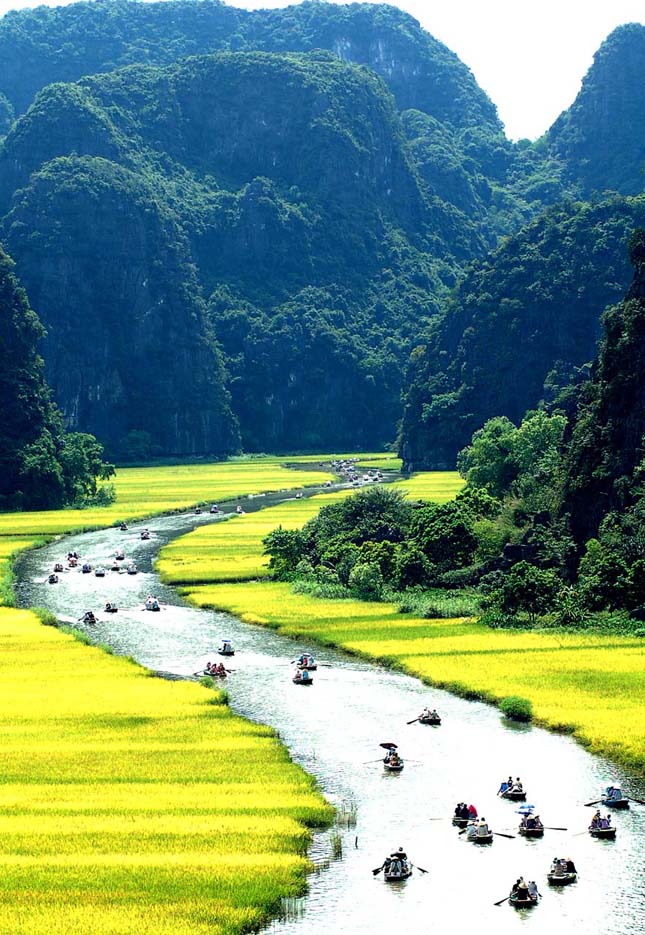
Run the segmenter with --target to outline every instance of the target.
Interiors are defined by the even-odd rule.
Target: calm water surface
[[[616,842],[597,841],[583,833],[593,811],[582,804],[597,797],[602,786],[613,781],[645,801],[645,782],[598,757],[591,756],[569,738],[506,723],[494,708],[427,688],[414,679],[353,659],[343,653],[321,649],[317,657],[331,664],[314,673],[315,684],[307,690],[291,684],[290,660],[305,647],[271,631],[247,625],[229,615],[190,608],[153,573],[152,562],[161,546],[199,523],[213,521],[210,516],[181,515],[149,521],[151,541],[140,541],[141,523],[122,533],[114,529],[73,536],[25,556],[18,565],[20,604],[47,606],[62,620],[75,623],[86,609],[100,610],[108,599],[118,602],[118,615],[99,614],[99,624],[88,631],[94,641],[106,643],[155,670],[187,676],[203,666],[223,636],[232,639],[237,649],[226,684],[235,712],[275,727],[296,761],[317,778],[324,793],[335,804],[357,808],[356,826],[342,830],[343,857],[313,875],[301,911],[271,924],[269,932],[280,935],[424,933],[581,933],[632,935],[645,932],[645,807],[633,804],[629,812],[613,814],[618,833]],[[517,806],[496,797],[499,782],[509,774],[520,776],[545,825],[567,827],[565,832],[547,830],[541,841],[495,837],[493,845],[480,847],[467,842],[449,823],[456,801],[473,802],[496,832],[517,833]],[[94,565],[110,563],[117,546],[137,562],[141,572],[134,577],[110,571],[103,580],[73,570],[61,575],[59,586],[44,583],[54,564],[73,547]],[[370,872],[399,844],[424,869],[402,884],[386,884]],[[516,911],[507,904],[494,906],[520,874],[537,881],[543,899],[534,910]],[[546,873],[554,856],[572,856],[580,873],[577,884],[557,890],[547,886]],[[385,775],[378,759],[382,740],[397,742],[407,765],[400,775]],[[405,724],[426,704],[437,707],[444,720],[441,728]],[[321,864],[330,853],[329,833],[316,835],[311,857]],[[143,599],[152,592],[166,605],[159,614],[143,611]],[[279,499],[267,497],[243,502],[247,510]]]

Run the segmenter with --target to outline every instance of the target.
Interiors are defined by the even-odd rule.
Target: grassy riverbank
[[[432,684],[469,697],[495,702],[514,694],[531,700],[536,720],[552,728],[569,731],[594,752],[605,754],[637,770],[645,767],[645,655],[642,639],[574,632],[570,634],[550,631],[493,631],[471,619],[429,620],[397,612],[396,605],[345,600],[322,600],[291,592],[288,584],[272,582],[196,586],[180,590],[195,605],[231,612],[247,622],[269,626],[309,644],[315,640],[328,646],[337,646],[372,660],[397,667]]]
[[[0,734],[4,751],[0,803],[0,935],[76,932],[172,935],[226,935],[254,928],[278,910],[281,898],[301,893],[306,880],[309,827],[330,821],[331,811],[305,773],[293,763],[271,730],[234,716],[218,695],[196,684],[153,679],[139,666],[78,642],[54,628],[43,627],[32,613],[0,608]]]

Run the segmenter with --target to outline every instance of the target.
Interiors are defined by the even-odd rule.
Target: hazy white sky
[[[415,16],[427,30],[453,50],[470,67],[478,81],[496,104],[509,136],[534,138],[542,134],[563,110],[571,104],[595,52],[603,40],[618,25],[628,22],[645,23],[645,0],[397,0],[394,4]],[[284,7],[290,5],[289,0],[235,0],[229,5],[251,9]],[[39,5],[38,0],[0,0],[0,14],[8,10]],[[45,0],[51,5],[59,5],[59,0]]]

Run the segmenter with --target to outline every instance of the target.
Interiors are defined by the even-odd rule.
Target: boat
[[[469,818],[464,818],[454,815],[452,819],[452,825],[461,828],[465,828],[468,824],[471,819]]]
[[[239,515],[244,515],[244,511],[245,512],[241,506],[242,505],[237,505],[236,508],[236,513]]]
[[[292,681],[294,684],[305,685],[313,685],[313,679],[307,670],[302,670],[298,669],[293,676]]]
[[[466,834],[467,840],[473,843],[481,845],[486,844],[491,844],[493,841],[493,834],[486,824],[482,825],[483,826],[472,824],[468,826],[468,830]]]
[[[202,510],[200,507],[196,507],[194,511],[194,515],[200,515],[202,514]]]
[[[138,569],[136,563],[132,562],[127,567],[127,574],[131,575],[135,575],[138,573]]]
[[[120,532],[121,531],[127,531],[128,529],[128,527],[126,523],[124,522],[119,525]]]
[[[118,608],[117,605],[111,602],[107,602],[105,606],[105,612],[108,613],[114,613],[118,612]]]
[[[630,806],[628,797],[624,796],[620,788],[613,786],[608,786],[605,790],[601,803],[604,807],[616,809],[628,809]]]
[[[219,514],[221,511],[218,505],[214,504],[210,507],[209,513],[214,515]]]
[[[386,882],[397,882],[402,881],[408,878],[412,875],[412,866],[407,859],[399,859],[395,858],[390,860],[390,863],[384,866],[384,878]]]
[[[92,611],[86,611],[83,615],[82,622],[87,625],[92,625],[97,623],[96,617]]]
[[[418,718],[418,722],[422,724],[437,726],[441,726],[441,718],[434,709],[431,713],[427,708]]]
[[[119,564],[115,561],[111,564],[110,570],[113,571],[119,572],[120,568]]]
[[[64,571],[64,567],[62,563],[58,562],[54,564],[54,568],[53,569],[54,573],[60,573]]]
[[[526,792],[522,789],[511,788],[505,790],[501,793],[501,797],[508,799],[512,801],[525,801],[527,797]]]
[[[78,563],[76,558],[70,557],[68,560],[68,567],[73,568],[77,567]]]
[[[227,678],[227,673],[225,669],[219,669],[217,665],[208,663],[203,671],[203,675],[213,678]]]
[[[222,639],[219,646],[217,651],[220,655],[227,656],[232,656],[236,653],[232,643],[230,639]]]
[[[150,539],[150,534],[148,530],[144,529],[140,534],[140,538],[145,541]]]
[[[145,609],[149,611],[155,612],[159,612],[161,608],[158,599],[155,597],[148,597],[145,602]]]
[[[106,573],[106,569],[102,566],[98,566],[95,570],[94,574],[95,574],[96,577],[105,577]]]
[[[59,582],[59,578],[57,574],[53,573],[48,576],[48,583],[51,584],[55,584]]]
[[[523,815],[518,831],[520,835],[529,838],[540,838],[544,836],[544,826],[538,816],[533,817],[529,815]]]
[[[611,826],[603,827],[590,825],[588,830],[592,837],[610,840],[614,840],[616,836],[616,828]]]
[[[296,661],[298,668],[302,670],[313,671],[317,671],[318,666],[312,654],[305,652],[300,655]]]
[[[118,561],[123,561],[125,558],[125,553],[121,550],[120,549],[115,552],[115,560]]]
[[[531,894],[527,892],[525,896],[521,896],[517,893],[511,893],[509,900],[510,904],[515,908],[531,908],[537,905],[539,898],[537,894]]]
[[[574,866],[570,860],[556,859],[553,862],[549,872],[547,874],[548,884],[556,886],[564,886],[576,882],[577,878],[577,873],[575,869],[567,869]]]
[[[85,574],[91,573],[92,569],[92,568],[91,564],[86,562],[87,563],[83,563],[82,568],[82,573]]]
[[[404,761],[396,754],[395,757],[387,756],[384,758],[383,763],[384,767],[387,772],[398,773],[402,771],[404,767]]]

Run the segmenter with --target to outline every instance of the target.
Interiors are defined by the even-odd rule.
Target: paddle
[[[632,801],[642,805],[645,805],[645,801],[632,797],[627,797]]]
[[[515,835],[506,834],[497,832],[492,832],[492,834],[496,836],[500,836],[511,839],[515,839]]]
[[[373,875],[375,875],[375,876],[382,871],[384,865],[381,865],[380,867],[373,870],[372,871]]]
[[[424,874],[426,874],[430,872],[426,870],[418,865],[416,865],[418,870]]]
[[[419,719],[419,717],[416,718],[410,721],[406,722],[407,725],[411,725],[413,723],[417,722]]]
[[[367,761],[363,761],[362,765],[365,765],[378,762],[383,762],[383,760],[382,758],[378,758],[378,759]]]
[[[596,800],[592,802],[588,803],[585,803],[585,807],[590,807],[601,803],[602,801],[602,799],[598,800]]]
[[[509,900],[510,896],[505,897],[505,898],[494,903],[495,906],[498,906]]]
[[[589,833],[589,829],[585,829],[584,831],[576,833],[572,835],[574,837],[581,836],[581,835]]]
[[[545,830],[553,830],[566,831],[569,829],[561,827],[544,826]]]

